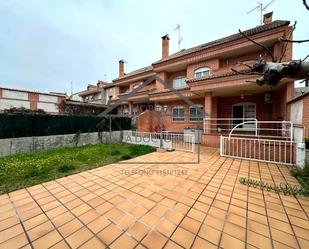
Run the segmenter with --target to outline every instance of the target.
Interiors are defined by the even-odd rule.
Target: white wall
[[[83,98],[78,95],[81,93],[74,93],[76,94],[72,94],[70,97],[71,100],[78,101],[83,101]]]
[[[48,102],[50,102],[57,103],[58,99],[56,96],[47,95],[41,94],[39,94],[39,101]]]
[[[5,90],[5,88],[2,92],[2,96],[5,98],[19,99],[24,100],[28,100],[28,94],[27,92],[23,92],[11,90]]]
[[[290,119],[292,123],[302,125],[303,117],[303,100],[299,100],[292,103],[291,106]]]
[[[37,108],[39,109],[43,109],[46,112],[56,112],[54,113],[58,112],[58,105],[53,103],[42,103],[38,102],[37,104]]]
[[[23,107],[29,109],[30,109],[30,103],[29,101],[15,100],[4,99],[0,99],[0,110],[7,109],[9,109],[13,107],[18,108]]]

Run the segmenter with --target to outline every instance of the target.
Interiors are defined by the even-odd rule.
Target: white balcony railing
[[[289,121],[260,121],[254,118],[243,119],[233,118],[204,118],[203,127],[204,125],[204,133],[207,134],[219,133],[220,134],[229,134],[229,137],[237,135],[238,136],[251,136],[263,138],[284,139],[293,141],[293,124]]]

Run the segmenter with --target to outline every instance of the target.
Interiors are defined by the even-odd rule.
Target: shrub
[[[52,115],[48,115],[25,113],[2,113],[0,116],[0,139],[3,138],[26,137],[55,135],[68,134],[75,134],[78,132],[82,133],[95,132],[109,131],[109,117],[85,116]],[[127,130],[131,128],[131,119],[126,117],[111,117],[111,131],[123,130]]]
[[[128,160],[132,158],[132,156],[130,155],[125,155],[121,156],[121,159],[124,160]]]

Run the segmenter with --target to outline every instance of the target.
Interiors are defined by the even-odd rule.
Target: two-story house
[[[265,51],[245,38],[240,32],[232,35],[171,54],[169,54],[169,35],[162,36],[162,58],[148,66],[124,75],[124,60],[119,60],[119,77],[113,80],[116,97],[107,102],[111,105],[121,98],[129,93],[152,76],[156,76],[163,80],[170,87],[166,88],[157,79],[144,87],[135,94],[125,99],[118,108],[118,114],[139,116],[138,129],[142,131],[154,131],[155,127],[159,121],[155,118],[153,122],[149,122],[150,116],[144,115],[147,110],[165,110],[164,118],[160,120],[165,131],[183,133],[187,127],[204,129],[205,144],[211,146],[218,146],[219,135],[230,130],[237,124],[250,119],[277,121],[289,120],[287,102],[293,98],[294,82],[284,81],[275,87],[259,86],[252,82],[258,77],[254,75],[241,75],[231,71],[231,67],[240,70],[247,69],[242,65],[238,64],[239,61],[256,60],[262,57],[266,60],[271,60]],[[280,37],[287,37],[292,31],[289,21],[276,20],[272,22],[272,15],[268,14],[264,16],[264,24],[244,31],[246,35],[270,49],[278,59],[285,49],[283,43],[278,41]],[[292,44],[288,44],[282,61],[288,61],[292,59]],[[169,88],[174,88],[196,105],[191,106],[176,95]],[[247,124],[245,128],[251,129],[252,124]],[[200,115],[200,110],[204,111],[205,115]]]

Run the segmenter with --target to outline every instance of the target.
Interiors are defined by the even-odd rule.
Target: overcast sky
[[[75,92],[84,89],[88,83],[95,83],[99,80],[106,80],[110,81],[118,76],[118,62],[121,58],[127,61],[127,72],[149,65],[161,57],[161,36],[169,32],[171,38],[170,45],[170,52],[177,52],[177,32],[173,31],[177,24],[181,24],[181,34],[183,40],[180,48],[187,48],[232,34],[237,32],[238,28],[245,29],[259,25],[259,12],[255,11],[248,15],[248,11],[257,5],[256,0],[237,0],[233,1],[221,0],[212,1],[208,0],[158,0],[152,1],[142,0],[0,0],[0,86],[46,91],[71,92],[70,82],[73,81],[73,88]],[[309,38],[309,13],[302,4],[302,0],[277,0],[266,9],[274,12],[273,19],[298,21],[297,28],[294,34],[295,39]],[[294,45],[294,59],[302,58],[309,53],[309,44]],[[263,0],[265,4],[271,0]]]

